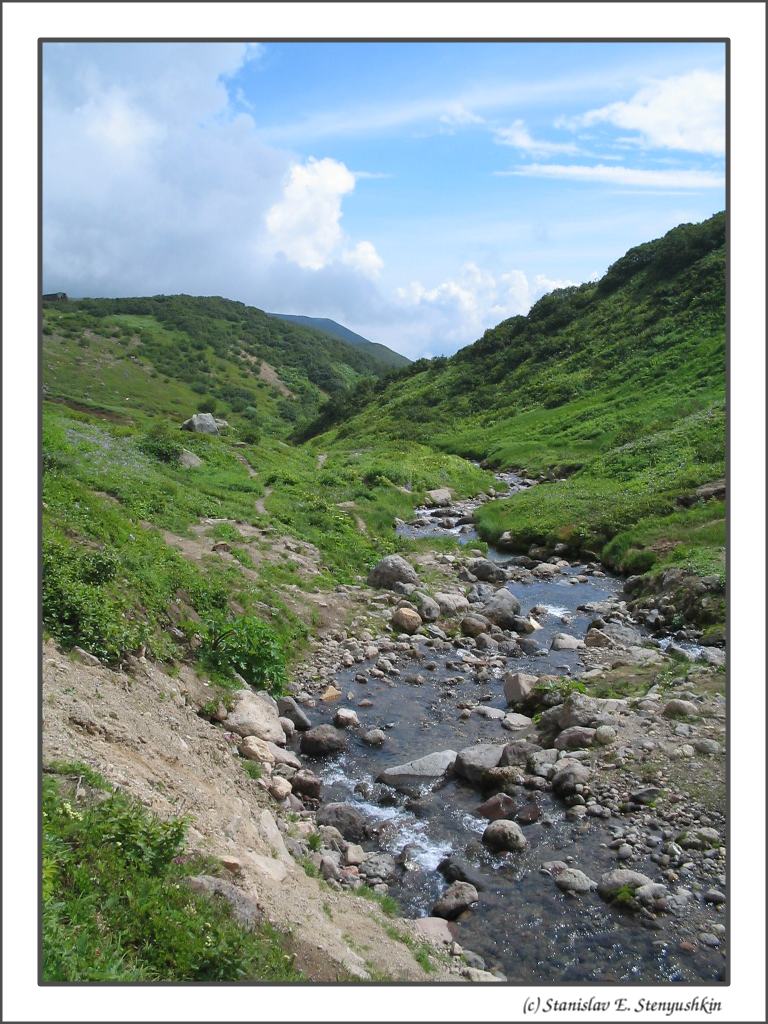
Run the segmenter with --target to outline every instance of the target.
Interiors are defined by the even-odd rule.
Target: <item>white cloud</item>
[[[547,156],[553,154],[575,154],[579,152],[579,147],[573,143],[553,142],[532,137],[522,119],[517,119],[508,127],[494,129],[494,138],[497,143],[509,146],[528,153],[534,156]]]
[[[530,164],[520,166],[511,170],[493,172],[498,176],[520,176],[603,183],[613,185],[660,189],[697,189],[722,188],[725,182],[721,173],[697,170],[668,170],[633,168],[621,166],[591,165]]]
[[[675,149],[704,154],[721,155],[725,148],[725,82],[723,74],[700,70],[654,82],[640,89],[631,99],[612,103],[574,118],[560,120],[559,125],[576,129],[602,123],[607,123],[623,129],[638,132],[637,141],[649,147]]]
[[[449,104],[446,109],[439,116],[440,123],[448,128],[465,127],[469,125],[485,123],[483,118],[466,107],[462,102],[457,101]]]
[[[355,188],[355,177],[344,164],[329,158],[319,159],[311,158],[304,164],[294,164],[291,168],[280,200],[269,209],[266,216],[266,226],[275,249],[303,268],[319,270],[329,262],[342,241],[341,216],[341,199]]]
[[[436,351],[452,351],[478,338],[486,329],[511,316],[525,314],[533,303],[546,292],[575,283],[536,275],[532,280],[521,270],[516,269],[496,274],[469,261],[463,265],[457,275],[430,288],[415,280],[397,290],[396,297],[403,310],[411,313],[411,320],[402,333],[405,351],[411,352],[410,338],[418,339],[418,346],[412,354],[423,352],[425,345]]]
[[[383,267],[383,261],[370,241],[364,240],[357,243],[354,247],[343,252],[340,260],[345,264],[356,269],[367,277],[376,279]]]

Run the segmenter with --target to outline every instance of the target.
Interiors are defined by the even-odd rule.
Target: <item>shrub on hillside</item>
[[[203,661],[212,671],[216,671],[229,678],[238,673],[253,687],[266,690],[276,696],[282,693],[286,681],[285,654],[276,632],[270,625],[253,616],[242,616],[232,619],[217,616],[210,619],[205,624],[200,652]]]

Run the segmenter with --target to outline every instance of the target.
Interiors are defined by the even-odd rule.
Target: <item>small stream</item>
[[[511,982],[550,983],[575,982],[711,982],[723,980],[723,956],[704,947],[686,955],[679,952],[680,925],[666,915],[659,930],[650,930],[631,912],[608,906],[596,893],[575,897],[562,893],[540,869],[542,862],[574,857],[573,865],[594,878],[618,866],[614,852],[606,847],[621,818],[567,820],[565,805],[547,791],[519,790],[519,803],[537,806],[538,820],[523,827],[529,845],[521,852],[499,856],[484,847],[480,838],[489,821],[475,813],[484,798],[481,792],[453,776],[436,789],[404,795],[374,781],[382,769],[443,749],[460,750],[477,742],[500,743],[529,736],[533,728],[509,732],[497,721],[475,713],[462,720],[456,706],[465,700],[506,711],[499,668],[479,678],[473,666],[462,663],[462,651],[446,643],[419,639],[412,662],[399,663],[400,677],[369,678],[365,685],[354,679],[365,665],[358,664],[336,675],[343,703],[356,708],[363,729],[385,728],[388,738],[382,749],[370,748],[350,732],[348,749],[337,758],[308,763],[324,780],[324,801],[353,802],[379,826],[375,846],[399,856],[403,864],[389,890],[409,917],[426,916],[447,883],[437,866],[449,855],[462,861],[479,893],[479,903],[455,922],[458,943],[483,957],[488,969],[500,969]],[[536,605],[547,607],[542,629],[532,634],[544,653],[514,657],[507,668],[539,674],[578,674],[583,668],[575,651],[549,651],[549,642],[556,631],[582,637],[594,616],[578,606],[605,601],[621,592],[622,581],[614,577],[587,577],[587,582],[568,582],[584,567],[574,566],[552,579],[508,584],[521,602],[523,615]],[[454,535],[463,543],[477,536],[470,525],[442,527],[431,522],[421,527],[405,526],[399,530],[407,536]],[[657,878],[658,865],[637,859],[631,867]],[[335,707],[317,704],[315,721],[332,721]],[[509,473],[504,480],[512,494],[521,487],[520,479]],[[509,557],[491,549],[487,556],[499,560]],[[369,708],[357,706],[364,697],[373,702]],[[418,674],[424,682],[408,681]]]

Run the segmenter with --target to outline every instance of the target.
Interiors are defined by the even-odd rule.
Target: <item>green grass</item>
[[[262,981],[288,982],[302,979],[276,931],[266,926],[256,931],[245,930],[231,918],[227,906],[194,893],[184,884],[187,876],[210,869],[210,863],[183,854],[184,821],[162,822],[125,797],[112,791],[85,765],[55,765],[56,776],[46,775],[43,785],[43,978],[45,982]],[[104,793],[101,799],[77,797],[73,781],[78,778]]]
[[[397,917],[400,913],[400,908],[398,903],[390,894],[376,892],[366,884],[355,890],[356,894],[370,901],[377,903],[386,916],[391,917]]]
[[[386,931],[389,937],[404,944],[412,953],[416,961],[426,973],[433,973],[435,969],[430,954],[434,955],[434,952],[427,943],[419,942],[400,930],[392,926],[387,926]]]

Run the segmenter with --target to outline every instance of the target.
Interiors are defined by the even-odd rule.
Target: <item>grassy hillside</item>
[[[717,501],[682,509],[676,500],[725,473],[725,219],[721,213],[701,224],[679,226],[660,239],[631,249],[597,282],[555,291],[537,302],[527,316],[509,318],[453,357],[415,362],[391,382],[362,381],[344,406],[326,407],[304,437],[324,432],[322,442],[330,446],[381,437],[407,438],[500,467],[512,467],[553,479],[511,500],[490,503],[481,510],[479,526],[486,539],[497,540],[506,533],[511,546],[524,550],[532,543],[566,543],[572,550],[595,549],[612,565],[624,571],[645,571],[661,565],[681,565],[703,574],[722,574],[725,531],[722,503]]]
[[[48,397],[108,412],[123,419],[160,412],[184,416],[205,405],[244,428],[282,435],[315,412],[324,399],[333,399],[364,376],[376,377],[391,369],[374,354],[307,327],[285,323],[260,311],[231,300],[180,295],[122,299],[86,299],[49,303],[44,305],[44,381]]]
[[[321,331],[346,343],[364,350],[384,364],[391,367],[400,367],[408,365],[411,361],[406,357],[379,343],[372,342],[331,319],[289,314],[273,313],[269,315],[291,323],[297,324]]]

